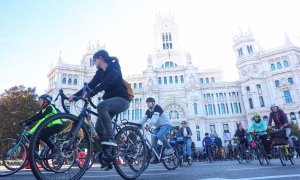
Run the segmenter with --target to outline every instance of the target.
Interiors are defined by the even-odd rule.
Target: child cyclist
[[[40,109],[40,110],[37,114],[30,118],[21,122],[20,124],[26,126],[30,125],[35,122],[38,121],[33,128],[29,130],[27,136],[30,138],[32,135],[43,121],[49,117],[54,115],[58,113],[58,112],[54,105],[51,104],[52,98],[53,97],[47,94],[44,94],[39,97]],[[55,154],[59,153],[59,149],[55,146],[53,144],[49,138],[47,138],[54,134],[60,132],[63,126],[62,122],[60,119],[56,119],[47,125],[42,131],[40,135],[40,139],[46,143],[47,145],[51,150],[50,154],[46,157],[52,159]]]

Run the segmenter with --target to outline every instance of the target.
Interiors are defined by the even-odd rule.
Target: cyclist
[[[124,83],[120,66],[117,57],[110,57],[107,51],[103,50],[100,50],[94,54],[93,58],[97,69],[96,73],[92,79],[88,84],[92,91],[88,94],[92,97],[95,96],[98,92],[105,91],[105,92],[102,98],[104,100],[98,104],[97,109],[99,116],[96,123],[95,128],[97,133],[100,138],[101,145],[116,146],[117,145],[114,139],[114,133],[112,129],[112,125],[111,120],[116,114],[124,111],[128,109],[130,104],[130,101],[127,90]],[[81,96],[84,90],[82,89],[70,97],[69,96],[69,101],[73,101],[75,96]]]
[[[158,104],[155,104],[155,99],[152,97],[148,97],[146,100],[147,105],[148,109],[146,112],[144,117],[142,118],[140,123],[143,124],[148,120],[150,119],[150,121],[149,128],[153,125],[156,127],[153,132],[156,136],[151,136],[151,142],[153,147],[157,152],[158,145],[157,143],[158,139],[162,142],[165,148],[164,155],[168,156],[172,155],[174,152],[173,148],[170,145],[166,137],[167,134],[172,128],[169,117],[168,116]],[[150,161],[150,163],[158,163],[158,160],[155,154],[152,151],[152,157]]]
[[[206,154],[208,150],[210,147],[211,151],[212,151],[211,147],[213,143],[212,139],[209,137],[209,133],[205,133],[205,136],[203,140],[202,141],[202,145],[205,149]]]
[[[44,94],[39,97],[40,109],[40,110],[37,114],[30,118],[21,122],[20,124],[22,124],[25,126],[32,124],[34,122],[38,121],[33,128],[29,130],[27,136],[30,138],[34,132],[35,132],[38,127],[45,119],[58,113],[58,112],[54,105],[51,104],[52,98],[53,97],[47,94]],[[41,140],[44,141],[51,150],[50,154],[48,154],[48,158],[52,158],[55,154],[59,153],[59,149],[55,146],[54,146],[52,142],[49,138],[47,138],[56,133],[59,133],[60,131],[63,127],[62,121],[59,119],[57,119],[48,124],[46,128],[42,130],[40,137]]]
[[[255,111],[253,118],[252,117],[252,122],[249,128],[248,127],[248,132],[252,132],[254,128],[258,134],[260,139],[261,139],[264,146],[264,148],[268,157],[270,158],[271,157],[270,152],[269,143],[267,139],[268,138],[266,130],[267,130],[267,126],[266,122],[262,120],[260,114],[256,112]]]
[[[276,130],[277,129],[285,129],[286,135],[287,139],[288,137],[289,145],[292,149],[293,147],[293,142],[291,138],[289,136],[291,132],[291,128],[286,115],[283,110],[280,109],[277,105],[273,104],[272,104],[270,109],[271,109],[272,113],[271,111],[270,116],[268,122],[268,126],[271,127],[272,123],[273,120],[274,122]]]
[[[222,141],[220,137],[218,137],[218,134],[215,134],[215,138],[214,142],[215,144],[216,152],[219,153],[220,156],[222,153]]]
[[[247,151],[248,151],[248,147],[249,147],[248,143],[247,132],[243,127],[241,123],[240,124],[239,122],[238,127],[235,132],[234,137],[238,137],[237,138],[242,146],[243,143],[244,145],[245,146]]]
[[[186,143],[186,153],[188,160],[191,160],[191,154],[192,138],[191,140],[192,133],[191,129],[188,127],[187,126],[187,122],[185,121],[183,121],[181,122],[182,126],[179,131],[182,136],[183,134],[185,145]]]

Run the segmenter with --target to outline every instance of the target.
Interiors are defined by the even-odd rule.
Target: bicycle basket
[[[280,145],[288,145],[288,139],[285,137],[281,137],[279,138],[273,138],[272,140],[272,144],[273,146]]]

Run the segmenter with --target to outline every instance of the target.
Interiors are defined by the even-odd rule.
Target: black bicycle
[[[84,96],[74,98],[75,102],[82,104],[79,116],[71,115],[65,105],[65,100],[68,100],[68,98],[61,89],[58,96],[61,100],[62,106],[66,113],[57,114],[46,119],[37,129],[30,142],[29,152],[32,154],[35,145],[39,143],[40,135],[43,128],[56,119],[61,119],[64,125],[62,131],[70,124],[72,124],[72,128],[68,132],[67,136],[63,136],[63,141],[59,147],[60,152],[54,155],[52,161],[57,164],[62,164],[59,172],[46,172],[39,169],[36,164],[34,156],[30,156],[30,163],[33,173],[36,178],[45,180],[48,179],[78,179],[83,176],[89,166],[92,152],[92,142],[90,133],[84,124],[84,120],[91,114],[98,116],[98,114],[89,109],[89,105],[96,108],[88,94],[89,90],[87,83],[84,84]],[[113,122],[113,129],[116,134],[115,139],[117,143],[117,147],[112,146],[100,145],[103,152],[101,159],[107,163],[112,163],[120,176],[126,179],[134,179],[140,176],[143,171],[145,165],[146,147],[141,134],[138,129],[131,127],[120,127],[117,123],[117,117]],[[80,168],[73,163],[67,164],[64,163],[64,159],[73,156],[76,152],[78,148],[85,152],[84,160],[81,164]],[[80,128],[83,131],[79,145],[77,139]],[[51,136],[57,136],[55,134]],[[58,173],[63,172],[65,173]]]
[[[266,151],[264,147],[264,145],[262,141],[259,136],[259,132],[255,132],[254,135],[254,140],[256,145],[255,149],[257,157],[257,160],[258,158],[260,164],[263,165],[265,162],[266,160],[267,164],[270,164],[270,159],[267,155]]]

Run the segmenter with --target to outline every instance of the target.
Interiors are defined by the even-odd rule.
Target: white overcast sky
[[[56,62],[61,50],[63,61],[73,64],[79,64],[86,49],[88,42],[95,43],[98,39],[101,44],[106,44],[106,49],[110,54],[119,57],[124,75],[139,74],[145,69],[148,55],[153,53],[154,46],[153,27],[157,13],[166,14],[171,10],[179,28],[182,49],[191,52],[194,64],[201,69],[222,67],[224,72],[224,80],[233,81],[238,79],[237,71],[235,66],[236,60],[232,47],[232,35],[238,33],[240,27],[245,32],[250,27],[255,39],[260,42],[263,49],[268,50],[283,45],[284,41],[284,31],[288,34],[293,44],[300,46],[300,1],[294,0],[212,0],[208,1],[192,0],[92,0],[47,0],[43,1],[33,0],[0,0],[0,71],[1,75],[0,94],[14,85],[23,85],[27,87],[36,87],[39,94],[45,92],[48,83],[47,76],[52,62]]]

